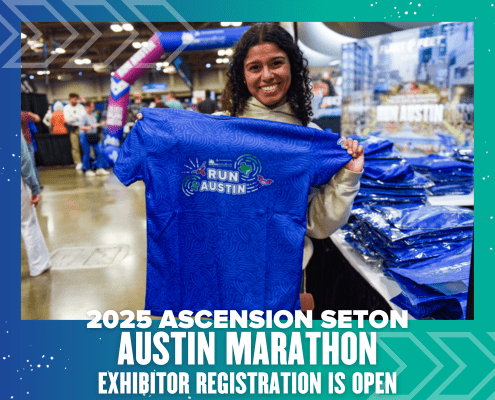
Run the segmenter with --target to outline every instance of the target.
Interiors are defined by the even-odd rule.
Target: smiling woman
[[[243,116],[245,110],[251,97],[261,105],[272,108],[278,107],[288,103],[288,109],[292,115],[290,121],[282,121],[290,123],[307,126],[312,115],[310,99],[311,95],[309,73],[306,67],[308,62],[303,58],[302,52],[294,42],[292,36],[284,29],[277,24],[271,23],[253,25],[242,37],[236,47],[230,68],[227,74],[228,80],[223,97],[223,111],[232,116]],[[258,116],[262,119],[272,119]]]
[[[270,107],[277,107],[286,103],[286,94],[290,86],[291,80],[291,73],[289,60],[287,55],[284,51],[280,50],[276,44],[272,43],[262,43],[250,49],[244,62],[244,69],[245,81],[249,91],[255,98],[263,104]]]

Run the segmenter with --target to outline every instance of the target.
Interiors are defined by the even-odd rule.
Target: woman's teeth
[[[268,87],[263,87],[262,89],[264,90],[262,91],[268,92],[272,91],[276,89],[276,85]]]

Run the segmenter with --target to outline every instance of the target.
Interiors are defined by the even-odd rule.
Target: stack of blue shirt
[[[408,158],[407,160],[416,171],[424,175],[433,181],[436,185],[428,189],[431,195],[439,196],[442,195],[462,195],[471,193],[474,185],[474,165],[470,162],[458,161],[453,158],[435,155],[431,155],[427,157]]]
[[[372,257],[380,261],[388,275],[392,277],[400,286],[403,293],[390,301],[406,309],[416,318],[430,317],[434,318],[461,319],[465,318],[469,272],[471,258],[474,214],[471,210],[455,207],[404,204],[396,207],[373,205],[353,210],[351,222],[347,228],[346,240],[367,257]]]
[[[352,138],[358,140],[363,147],[365,158],[364,172],[360,182],[360,190],[355,199],[354,206],[359,207],[365,204],[385,204],[390,205],[404,203],[412,203],[425,204],[427,200],[426,188],[432,187],[435,183],[415,172],[400,155],[398,151],[394,148],[394,143],[388,140],[374,136],[369,136],[365,138],[357,136],[352,136]]]
[[[355,206],[360,206],[364,204],[385,204],[389,205],[407,203],[425,204],[427,201],[427,196],[426,189],[431,187],[435,184],[430,180],[413,170],[409,164],[403,160],[366,160],[363,175],[360,181],[361,185],[360,190],[355,200]]]

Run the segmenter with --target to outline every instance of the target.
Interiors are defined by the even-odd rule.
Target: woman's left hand
[[[346,138],[344,141],[344,147],[347,151],[353,158],[343,167],[346,169],[357,173],[361,173],[363,169],[364,163],[364,150],[362,145],[359,145],[359,142],[350,138]]]

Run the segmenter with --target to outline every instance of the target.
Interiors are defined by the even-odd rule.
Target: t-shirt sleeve
[[[144,180],[146,167],[146,147],[141,128],[142,121],[138,121],[127,136],[121,149],[113,170],[115,174],[122,183],[127,186],[139,180]]]
[[[312,152],[314,159],[314,172],[312,176],[311,186],[317,186],[325,184],[346,164],[352,159],[352,158],[342,146],[342,142],[341,137],[338,133],[334,133],[329,130],[321,131],[316,129],[312,142]]]

